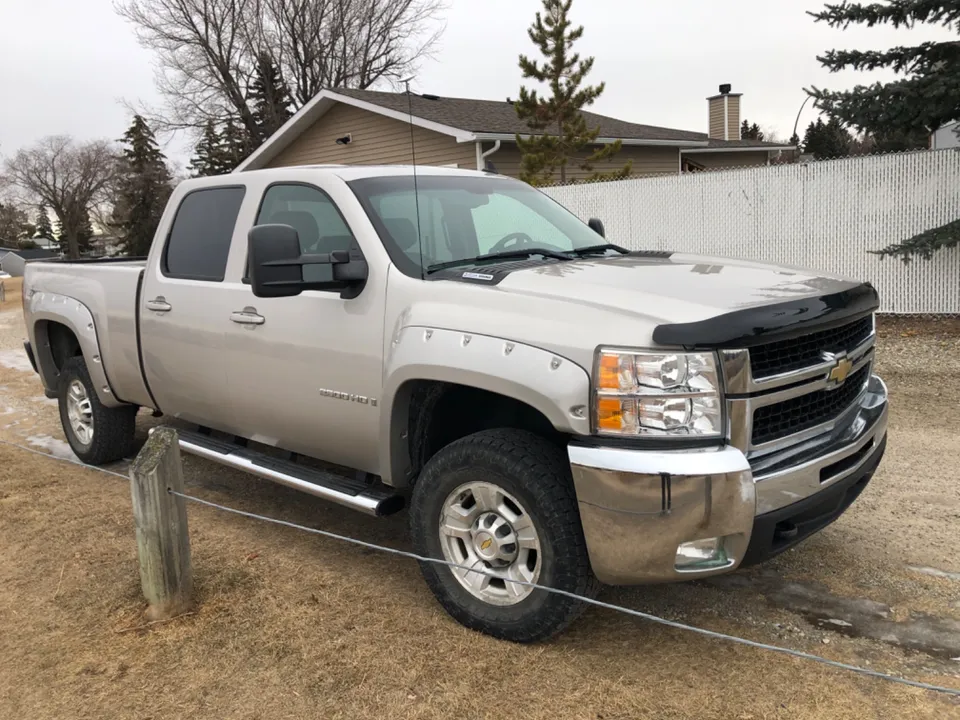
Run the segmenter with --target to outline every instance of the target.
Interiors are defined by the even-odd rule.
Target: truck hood
[[[510,273],[499,284],[500,289],[509,293],[553,298],[580,304],[586,304],[631,316],[640,315],[660,323],[688,323],[704,320],[734,311],[829,295],[847,290],[860,284],[847,278],[784,266],[686,254],[653,253],[541,265]]]
[[[741,348],[796,334],[873,311],[879,302],[872,286],[835,275],[791,267],[689,254],[635,253],[628,255],[548,263],[527,260],[461,268],[440,279],[455,281],[408,285],[399,277],[396,286],[405,286],[389,302],[403,308],[396,329],[406,326],[434,327],[473,332],[525,343],[573,360],[588,369],[598,346],[642,347]]]

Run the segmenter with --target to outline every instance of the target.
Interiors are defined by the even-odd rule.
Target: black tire
[[[428,461],[413,489],[410,510],[410,527],[413,544],[418,554],[433,558],[444,559],[439,531],[441,511],[448,496],[465,482],[478,481],[495,484],[517,499],[531,518],[540,540],[542,557],[538,584],[592,598],[596,596],[600,588],[590,566],[568,463],[562,450],[531,432],[507,429],[477,432],[445,447]],[[512,605],[499,606],[478,598],[461,585],[449,567],[433,563],[420,562],[421,570],[429,587],[445,610],[462,625],[500,639],[523,643],[542,641],[561,632],[579,616],[586,606],[582,601],[537,589],[520,602]]]
[[[64,433],[72,450],[82,462],[92,465],[100,465],[116,461],[132,455],[134,450],[135,421],[138,410],[137,406],[106,407],[100,401],[89,375],[84,359],[80,356],[73,356],[65,362],[59,377],[58,390],[59,412]],[[90,443],[83,443],[77,436],[69,421],[67,395],[73,381],[78,381],[83,385],[90,403],[93,431]]]

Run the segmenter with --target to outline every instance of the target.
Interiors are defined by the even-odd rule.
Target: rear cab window
[[[237,220],[246,189],[241,186],[203,188],[192,191],[183,198],[178,208],[168,236],[161,261],[161,271],[165,277],[213,282],[220,282],[224,280],[228,256]]]

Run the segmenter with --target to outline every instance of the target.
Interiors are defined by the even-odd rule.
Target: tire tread
[[[521,483],[526,493],[532,496],[534,508],[529,508],[552,533],[552,546],[556,559],[552,587],[590,598],[597,596],[600,586],[591,569],[569,466],[561,448],[530,432],[512,429],[497,429],[479,432],[456,441],[442,449],[429,461],[415,486],[411,506],[411,532],[419,553],[430,555],[424,538],[431,531],[423,510],[431,490],[445,471],[474,462],[499,464],[507,475]],[[560,633],[579,617],[585,606],[582,601],[551,593],[544,602],[542,611],[518,622],[505,622],[497,616],[499,607],[476,602],[484,608],[465,609],[450,592],[447,583],[457,583],[449,569],[432,563],[421,563],[421,568],[429,586],[445,610],[464,625],[489,635],[518,642],[537,642]]]
[[[101,465],[116,461],[132,455],[135,445],[135,422],[138,408],[134,406],[106,407],[100,401],[92,382],[84,359],[80,356],[75,356],[66,360],[60,372],[58,389],[59,409],[64,433],[73,451],[83,463],[94,465]],[[65,397],[69,383],[78,378],[84,385],[91,402],[94,428],[94,440],[88,448],[76,441],[68,422]]]

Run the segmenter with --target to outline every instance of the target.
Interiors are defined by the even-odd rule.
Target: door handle
[[[242,311],[238,311],[231,313],[230,320],[235,323],[246,325],[261,325],[265,323],[265,318],[257,313],[254,308],[246,308]]]
[[[148,310],[164,313],[172,310],[172,306],[167,302],[163,296],[159,296],[153,300],[146,301],[145,305]]]

